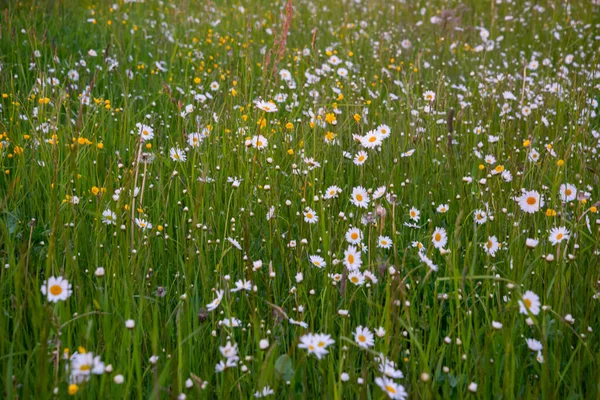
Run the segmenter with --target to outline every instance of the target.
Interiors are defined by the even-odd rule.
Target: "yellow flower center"
[[[59,285],[52,285],[49,290],[52,295],[56,296],[60,295],[63,291],[62,287]]]
[[[526,201],[528,205],[535,205],[537,201],[535,197],[531,196],[529,197],[528,197]]]

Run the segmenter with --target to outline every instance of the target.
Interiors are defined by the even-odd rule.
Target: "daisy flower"
[[[366,161],[368,157],[367,153],[364,151],[359,151],[355,156],[353,161],[355,165],[363,165]]]
[[[365,280],[365,278],[363,274],[362,275],[360,271],[355,270],[355,271],[349,273],[348,276],[348,280],[357,286],[364,284]]]
[[[224,293],[224,291],[222,290],[217,290],[216,293],[217,297],[211,302],[206,305],[207,310],[210,312],[214,310],[218,307],[222,300]]]
[[[330,335],[320,334],[316,334],[309,333],[301,337],[298,346],[300,348],[308,350],[308,354],[314,354],[319,360],[328,353],[327,347],[335,343],[333,339],[331,339]]]
[[[405,389],[402,385],[398,384],[388,377],[384,376],[385,377],[377,377],[375,380],[376,384],[387,394],[390,399],[406,400],[408,398],[408,394]]]
[[[318,217],[315,212],[315,211],[310,208],[308,208],[304,213],[304,221],[310,224],[314,224],[314,223],[318,222]]]
[[[538,340],[530,338],[526,339],[526,341],[527,344],[529,349],[532,351],[536,352],[542,350],[543,346],[542,345]]]
[[[374,347],[374,336],[372,332],[366,327],[358,326],[354,333],[354,337],[355,341],[360,347],[365,348]]]
[[[257,135],[252,138],[251,143],[252,147],[257,149],[260,150],[265,149],[268,145],[268,141],[265,137],[261,135]]]
[[[138,129],[138,133],[140,136],[142,141],[152,140],[154,136],[154,132],[152,127],[137,122],[136,126]]]
[[[115,213],[109,209],[106,209],[102,214],[102,222],[107,225],[116,225],[116,219],[117,217]]]
[[[143,230],[148,230],[152,229],[152,224],[148,222],[145,220],[138,218],[136,218],[135,221],[136,225]]]
[[[519,205],[522,211],[532,214],[540,210],[540,208],[544,206],[544,201],[542,197],[539,192],[533,190],[531,191],[523,191],[522,195],[515,198]]]
[[[441,204],[437,207],[436,211],[439,213],[445,213],[449,210],[449,206],[446,204]]]
[[[72,293],[72,285],[65,279],[61,277],[57,277],[51,276],[48,280],[43,282],[41,289],[42,294],[47,297],[47,300],[51,302],[65,301]]]
[[[173,161],[180,162],[185,162],[186,160],[186,155],[184,151],[178,148],[171,148],[170,151],[170,156]]]
[[[570,231],[566,229],[567,228],[563,226],[563,227],[556,228],[552,228],[550,232],[549,239],[553,246],[563,241],[567,241],[570,237]]]
[[[344,252],[344,264],[348,270],[352,271],[356,270],[360,268],[362,264],[362,260],[359,252],[355,246],[350,245]]]
[[[340,192],[341,194],[342,190],[342,189],[336,186],[331,186],[329,187],[328,187],[324,196],[324,200],[325,199],[337,198]]]
[[[495,257],[495,253],[499,250],[501,246],[496,237],[497,236],[490,236],[487,241],[483,246],[485,252],[490,255],[490,256]]]
[[[323,257],[316,255],[310,255],[309,258],[310,262],[315,266],[319,268],[324,268],[326,265],[326,263]]]
[[[562,184],[559,189],[560,193],[561,200],[564,202],[569,202],[575,200],[577,196],[577,190],[575,186],[567,183],[568,184]]]
[[[435,92],[431,91],[426,91],[423,96],[424,98],[424,100],[431,102],[435,101],[436,96]]]
[[[386,187],[384,186],[382,186],[378,188],[373,192],[373,197],[372,195],[373,200],[379,199],[380,198],[385,195],[386,191]]]
[[[358,207],[363,208],[367,208],[368,204],[369,204],[370,200],[369,196],[366,190],[362,186],[358,186],[353,189],[351,196],[351,203]]]
[[[418,222],[420,218],[420,211],[414,207],[412,207],[409,211],[409,216],[413,221]]]
[[[361,230],[358,228],[353,227],[349,229],[346,234],[346,240],[351,244],[359,244],[362,240],[363,236]]]
[[[361,137],[360,138],[361,145],[365,148],[371,149],[380,146],[382,143],[382,139],[381,135],[378,131],[374,130],[370,130],[372,131],[367,132],[365,136]]]
[[[379,236],[378,241],[378,247],[385,249],[387,249],[391,248],[392,244],[393,244],[391,239],[389,237],[385,236]]]
[[[521,300],[518,301],[520,308],[520,313],[528,316],[528,310],[534,315],[538,315],[540,311],[540,303],[538,295],[531,291],[526,291]]]
[[[481,210],[476,210],[474,214],[474,219],[477,224],[480,225],[486,222],[487,220],[487,215],[485,211]]]
[[[435,248],[441,249],[445,247],[448,241],[447,234],[444,228],[436,228],[433,233],[432,238],[433,244]]]
[[[277,112],[278,110],[277,106],[273,103],[271,102],[267,102],[260,100],[255,103],[256,107],[268,113]]]
[[[201,134],[196,132],[194,133],[190,133],[188,136],[188,142],[189,146],[193,148],[198,147],[201,143],[205,137]]]

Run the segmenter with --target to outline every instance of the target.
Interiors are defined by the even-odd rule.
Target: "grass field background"
[[[600,7],[597,1],[376,1],[286,0],[102,2],[98,1],[8,1],[0,4],[0,385],[3,398],[279,398],[538,398],[585,399],[600,397],[600,264],[599,163]]]

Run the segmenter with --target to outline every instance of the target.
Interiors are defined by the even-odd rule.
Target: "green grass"
[[[290,18],[283,0],[116,3],[65,1],[8,1],[0,6],[0,256],[0,381],[3,398],[69,397],[71,355],[81,347],[104,361],[106,371],[78,384],[76,397],[102,398],[249,398],[268,385],[276,398],[383,399],[386,394],[376,383],[379,353],[395,362],[405,377],[393,379],[413,398],[600,398],[599,353],[600,213],[599,170],[600,8],[591,1],[559,2],[430,1],[426,2],[295,0]],[[378,281],[354,286],[343,263],[350,227],[360,227],[363,237],[362,272],[371,272]],[[327,333],[335,342],[321,360],[297,345],[306,333]],[[72,294],[65,301],[51,302],[39,289],[53,275],[72,283]],[[352,135],[364,135],[384,123],[392,131],[379,150],[365,149]],[[387,194],[361,209],[350,202],[352,189],[359,186],[373,191],[384,186]],[[535,213],[525,213],[515,199],[523,189],[538,191],[546,203]],[[386,330],[368,350],[358,347],[354,334],[358,326]],[[214,370],[228,341],[238,346],[239,362],[221,373]],[[527,290],[537,294],[543,307],[538,314],[523,315],[518,304]],[[257,99],[276,101],[278,94],[288,95],[273,114],[256,107]],[[433,247],[434,229],[446,229],[448,253]],[[554,247],[549,239],[551,228],[568,228],[569,238]],[[151,125],[155,138],[141,143],[136,123]],[[492,257],[483,250],[490,236],[496,236],[502,247]],[[245,142],[261,134],[269,141],[264,150],[249,147]],[[561,184],[575,185],[575,200],[561,201]],[[525,342],[529,337],[542,343],[542,364]],[[420,242],[437,271],[423,263],[413,242]],[[191,132],[208,133],[196,149],[186,139]],[[168,154],[172,148],[186,149],[186,162],[176,162]],[[109,208],[116,214],[116,226],[103,223],[102,213]],[[309,262],[309,255],[321,255],[328,265],[321,270]],[[222,289],[224,299],[212,313],[205,309]],[[362,149],[368,154],[365,164],[356,166],[351,159]],[[336,199],[322,198],[333,184],[343,189]],[[251,281],[252,290],[231,292],[242,279]],[[303,219],[306,206],[319,217],[313,225]],[[378,247],[380,234],[394,242],[389,250]],[[230,329],[219,321],[236,317],[241,326]],[[477,209],[487,212],[486,223],[474,223]],[[150,230],[136,227],[135,217],[153,224]],[[409,219],[412,206],[421,211],[418,223]],[[81,104],[85,87],[90,86],[89,105]],[[281,71],[288,70],[295,86],[281,78]],[[527,238],[540,239],[536,248],[526,247]],[[435,101],[424,100],[427,90],[435,92]],[[445,214],[435,211],[441,203],[450,206]],[[493,171],[511,172],[510,182]],[[290,34],[282,42],[287,19]],[[227,239],[237,239],[241,251]],[[192,113],[181,115],[191,103]],[[239,179],[237,188],[227,178]]]

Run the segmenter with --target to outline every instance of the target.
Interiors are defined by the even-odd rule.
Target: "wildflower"
[[[348,280],[354,284],[354,285],[359,286],[363,285],[365,281],[365,277],[364,276],[360,271],[356,270],[354,270],[348,274]]]
[[[255,103],[256,107],[268,113],[277,112],[278,110],[277,106],[273,103],[271,102],[267,102],[260,100]]]
[[[540,351],[542,348],[542,344],[538,340],[529,338],[530,339],[526,339],[526,343],[527,343],[529,349],[535,352]]]
[[[437,207],[436,211],[439,213],[445,213],[449,210],[449,206],[446,204],[441,204]]]
[[[526,291],[521,300],[518,301],[520,308],[520,313],[526,315],[530,312],[534,315],[538,315],[540,311],[540,303],[538,295],[531,291]]]
[[[102,213],[102,222],[107,225],[116,225],[116,214],[112,211],[109,208]]]
[[[300,339],[300,344],[297,346],[300,348],[307,349],[309,355],[314,354],[319,360],[328,353],[327,347],[335,343],[334,339],[331,339],[330,335],[324,334],[316,334],[308,333],[310,334],[303,335]]]
[[[550,232],[549,239],[553,246],[563,241],[568,241],[570,237],[570,232],[565,228],[567,227],[560,227],[558,228],[552,228]]]
[[[355,156],[353,161],[355,165],[363,165],[366,161],[368,157],[367,153],[364,151],[359,151]]]
[[[154,138],[154,132],[152,127],[137,122],[136,126],[138,129],[138,134],[139,134],[142,141],[146,141],[151,140]]]
[[[413,221],[418,222],[420,219],[420,211],[414,207],[412,207],[409,211],[409,216]]]
[[[347,231],[345,236],[347,241],[351,244],[355,245],[361,243],[363,238],[363,234],[359,228],[352,228],[352,227]]]
[[[445,229],[443,228],[436,228],[433,233],[432,238],[433,244],[435,248],[441,249],[445,247],[448,241],[447,235]]]
[[[268,141],[265,137],[261,135],[257,135],[252,138],[251,143],[252,147],[259,150],[265,149],[268,145]]]
[[[426,91],[423,96],[424,98],[424,100],[431,102],[435,101],[436,96],[435,92],[431,91]]]
[[[223,290],[217,290],[216,293],[217,297],[210,303],[207,304],[206,307],[209,312],[213,311],[218,307],[222,300],[224,292]]]
[[[170,151],[170,156],[173,161],[180,162],[185,162],[186,160],[186,155],[184,151],[178,148],[171,148]]]
[[[135,221],[136,225],[143,230],[151,230],[153,225],[145,220],[138,218],[136,218]]]
[[[376,384],[387,394],[390,399],[394,399],[405,400],[408,398],[408,394],[403,386],[394,382],[394,381],[384,376],[385,377],[377,377],[375,380]]]
[[[315,212],[315,211],[310,208],[308,208],[304,213],[304,221],[310,224],[314,224],[314,223],[318,222],[318,217]]]
[[[369,204],[370,200],[369,196],[367,192],[362,186],[358,186],[353,189],[351,196],[351,203],[358,207],[363,208],[367,208],[368,204]]]
[[[577,190],[575,186],[567,183],[568,184],[562,184],[559,189],[561,200],[564,202],[569,202],[575,200],[577,196]]]
[[[104,373],[105,365],[101,360],[100,356],[94,357],[93,353],[89,352],[76,352],[71,356],[70,371],[70,380],[72,383],[79,384],[83,382],[87,382],[89,379],[91,374],[100,375]]]
[[[385,249],[387,249],[391,248],[392,244],[393,244],[391,239],[389,237],[385,236],[379,236],[378,241],[378,247]]]
[[[308,256],[311,263],[315,266],[319,268],[324,268],[326,265],[326,263],[323,257],[317,255]]]
[[[490,236],[487,241],[483,246],[484,249],[486,253],[493,257],[495,257],[495,253],[499,250],[500,246],[500,245],[496,237],[497,236]]]
[[[363,147],[369,149],[371,149],[381,145],[383,140],[380,133],[377,131],[373,130],[368,132],[367,133],[364,137],[359,137],[360,142]]]
[[[372,332],[366,327],[358,326],[355,331],[354,338],[359,347],[365,348],[374,347],[374,336]]]
[[[58,278],[51,276],[48,280],[43,283],[41,287],[41,291],[44,296],[47,296],[47,300],[55,303],[59,301],[65,301],[72,293],[72,285],[65,279],[59,276]]]
[[[536,191],[523,191],[522,195],[515,198],[519,205],[522,211],[529,213],[534,213],[540,210],[540,207],[543,207],[544,203],[543,197]]]
[[[362,265],[362,261],[360,256],[360,252],[354,246],[350,245],[344,253],[344,265],[351,271],[359,269]]]

